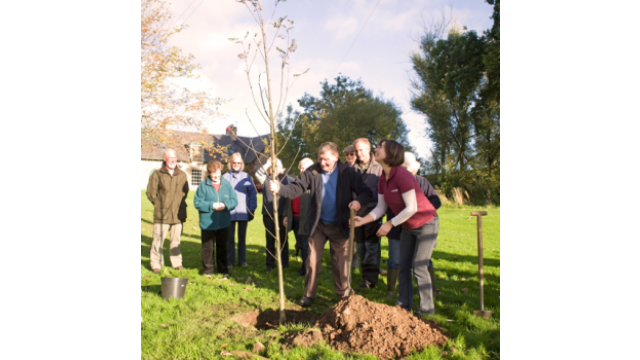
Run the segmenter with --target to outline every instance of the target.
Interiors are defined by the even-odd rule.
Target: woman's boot
[[[392,300],[396,299],[395,298],[397,280],[398,280],[399,269],[388,269],[387,272],[387,299]]]

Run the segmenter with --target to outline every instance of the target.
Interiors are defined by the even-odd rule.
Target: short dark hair
[[[206,167],[208,173],[211,174],[217,171],[218,170],[222,171],[223,166],[221,162],[217,160],[211,160],[207,162]]]
[[[404,162],[404,147],[396,141],[384,139],[379,141],[378,145],[379,147],[384,146],[386,157],[382,160],[391,167],[401,166]]]

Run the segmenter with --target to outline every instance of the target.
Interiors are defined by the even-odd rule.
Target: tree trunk
[[[269,116],[271,132],[271,147],[272,169],[272,181],[279,181],[278,176],[275,171],[277,166],[277,150],[276,143],[277,139],[275,122],[276,116],[273,111],[271,87],[266,36],[264,26],[264,22],[261,17],[262,22],[261,27],[265,59],[265,65],[267,81],[267,98],[269,106]],[[283,325],[286,320],[282,262],[281,259],[281,243],[279,233],[278,200],[278,194],[273,191],[273,215],[275,227],[276,253],[276,258],[278,270],[280,316],[279,321]],[[288,219],[289,222],[294,219]]]

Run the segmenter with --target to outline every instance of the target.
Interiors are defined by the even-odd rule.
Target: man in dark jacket
[[[355,237],[358,256],[361,264],[362,272],[362,283],[358,289],[369,288],[374,288],[377,283],[380,271],[381,253],[381,237],[375,235],[383,222],[379,219],[363,226],[355,228]],[[358,138],[354,143],[357,160],[353,167],[363,178],[364,183],[369,187],[374,195],[374,199],[367,204],[363,204],[357,215],[363,217],[370,213],[377,205],[378,184],[379,178],[382,173],[382,169],[381,165],[377,163],[372,155],[370,142],[365,138]]]
[[[182,269],[182,258],[179,245],[182,228],[179,212],[180,204],[187,195],[189,188],[186,174],[177,167],[177,153],[172,149],[167,149],[164,154],[162,167],[150,176],[146,195],[154,207],[154,219],[153,240],[150,252],[150,264],[153,272],[157,274],[164,265],[163,248],[164,238],[170,229],[170,259],[173,269]]]
[[[363,183],[362,178],[359,174],[339,160],[339,150],[336,144],[329,142],[325,142],[318,148],[318,163],[311,166],[297,179],[290,184],[281,186],[277,181],[270,184],[270,189],[285,198],[292,199],[302,195],[307,190],[311,190],[311,201],[307,225],[310,251],[307,263],[307,271],[305,277],[304,295],[300,301],[301,306],[308,307],[316,296],[317,282],[317,277],[321,270],[323,249],[328,238],[330,245],[331,258],[335,290],[340,300],[348,290],[347,265],[350,209],[359,210],[362,204],[367,204],[372,201],[373,195],[370,189]],[[356,193],[357,199],[352,201],[352,193]]]

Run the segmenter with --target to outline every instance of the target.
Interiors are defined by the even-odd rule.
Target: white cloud
[[[330,18],[325,24],[325,29],[330,30],[333,34],[335,38],[339,40],[349,36],[354,35],[359,30],[358,19],[354,16],[339,16],[334,18]]]

